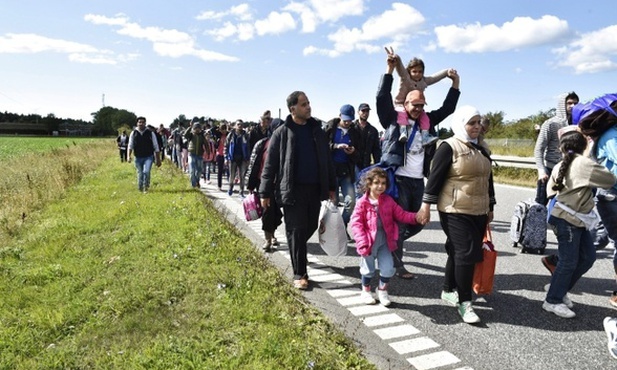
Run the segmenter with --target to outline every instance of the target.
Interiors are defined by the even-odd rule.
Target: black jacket
[[[399,141],[400,133],[397,121],[397,112],[395,112],[391,91],[393,80],[392,74],[384,74],[381,79],[376,102],[377,112],[381,125],[385,130],[384,139],[382,145],[382,154],[381,163],[387,166],[399,167],[405,165],[406,151],[406,147],[405,143]],[[441,122],[455,111],[460,93],[458,89],[450,88],[441,107],[436,110],[427,113],[430,121],[430,126],[429,133],[436,136],[435,126]],[[424,174],[427,178],[430,171],[430,163],[435,152],[436,144],[425,148],[424,168],[423,169]]]
[[[361,127],[357,119],[354,123],[356,129],[360,134],[360,149],[359,147],[360,162],[357,166],[361,169],[365,168],[375,163],[379,163],[382,155],[380,138],[378,130],[368,122],[363,130]]]
[[[274,196],[278,205],[292,205],[296,202],[293,195],[295,172],[294,158],[296,154],[295,135],[291,127],[295,124],[289,114],[284,123],[271,136],[265,163],[263,168],[259,190],[260,198],[270,198]],[[312,128],[313,136],[315,140],[319,172],[320,199],[325,200],[329,198],[329,192],[336,190],[336,180],[329,150],[327,137],[321,127],[321,123],[311,117],[306,124]]]

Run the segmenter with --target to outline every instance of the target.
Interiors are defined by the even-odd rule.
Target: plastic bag
[[[344,256],[347,251],[347,236],[342,216],[337,206],[329,200],[322,202],[320,212],[318,232],[319,236],[319,244],[326,254],[333,257]]]
[[[247,221],[251,221],[259,219],[262,215],[263,211],[260,201],[256,193],[254,192],[248,195],[243,201],[243,205],[245,216]]]

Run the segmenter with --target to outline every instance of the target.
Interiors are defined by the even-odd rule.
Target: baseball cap
[[[370,110],[370,108],[368,104],[366,103],[361,103],[358,108],[358,111],[366,110]]]
[[[354,107],[348,104],[344,105],[340,108],[340,113],[341,119],[346,121],[350,121],[355,119],[355,112]]]

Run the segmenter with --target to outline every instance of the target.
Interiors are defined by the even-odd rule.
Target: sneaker
[[[572,309],[574,306],[573,302],[570,299],[566,294],[562,299],[563,304],[564,304],[570,309]]]
[[[575,312],[571,311],[564,303],[554,304],[552,304],[546,301],[545,300],[542,306],[542,307],[545,311],[553,313],[558,316],[564,318],[572,318],[576,316]]]
[[[228,193],[229,196],[232,196],[233,192],[232,188],[231,190],[230,188],[227,193]]]
[[[389,306],[390,306],[391,302],[389,298],[389,296],[387,290],[385,290],[377,289],[377,291],[378,299],[381,305],[386,307]]]
[[[471,301],[467,301],[458,305],[458,311],[464,322],[467,323],[471,324],[478,323],[481,321],[479,317],[474,311]]]
[[[262,246],[262,248],[265,252],[269,252],[271,251],[271,247],[272,245],[271,240],[266,240]]]
[[[441,299],[449,305],[455,307],[457,307],[459,303],[459,299],[458,294],[456,291],[449,292],[445,291],[442,291],[441,295]]]
[[[610,299],[609,300],[610,305],[614,307],[615,308],[617,308],[617,291],[614,291],[612,294]]]
[[[541,258],[541,261],[545,268],[549,271],[551,275],[553,274],[556,268],[556,266],[557,265],[553,264],[551,257],[553,256],[546,256]]]
[[[405,133],[401,133],[399,137],[399,142],[407,142],[408,138],[407,134]]]
[[[376,304],[376,300],[374,298],[372,293],[369,287],[369,290],[364,290],[364,287],[361,292],[360,296],[362,303],[366,304],[367,305],[372,305]]]
[[[279,243],[276,237],[273,237],[272,240],[272,246],[279,246]]]
[[[605,317],[603,321],[603,326],[608,338],[608,349],[610,354],[613,358],[617,359],[617,318]]]
[[[301,290],[305,290],[308,289],[309,283],[308,279],[306,278],[302,278],[298,280],[294,280],[294,287]]]

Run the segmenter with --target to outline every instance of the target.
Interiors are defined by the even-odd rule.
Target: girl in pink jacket
[[[384,193],[389,184],[388,176],[382,168],[376,167],[367,172],[362,179],[362,189],[365,193],[357,202],[350,221],[352,232],[355,239],[357,252],[361,256],[360,267],[360,272],[362,276],[362,286],[361,299],[366,304],[375,304],[376,302],[371,292],[370,282],[375,273],[375,261],[378,261],[380,273],[379,285],[377,292],[379,301],[383,306],[387,306],[391,303],[387,292],[389,280],[395,274],[392,253],[397,247],[398,231],[397,222],[412,224],[417,224],[416,213],[403,210],[392,197]]]

